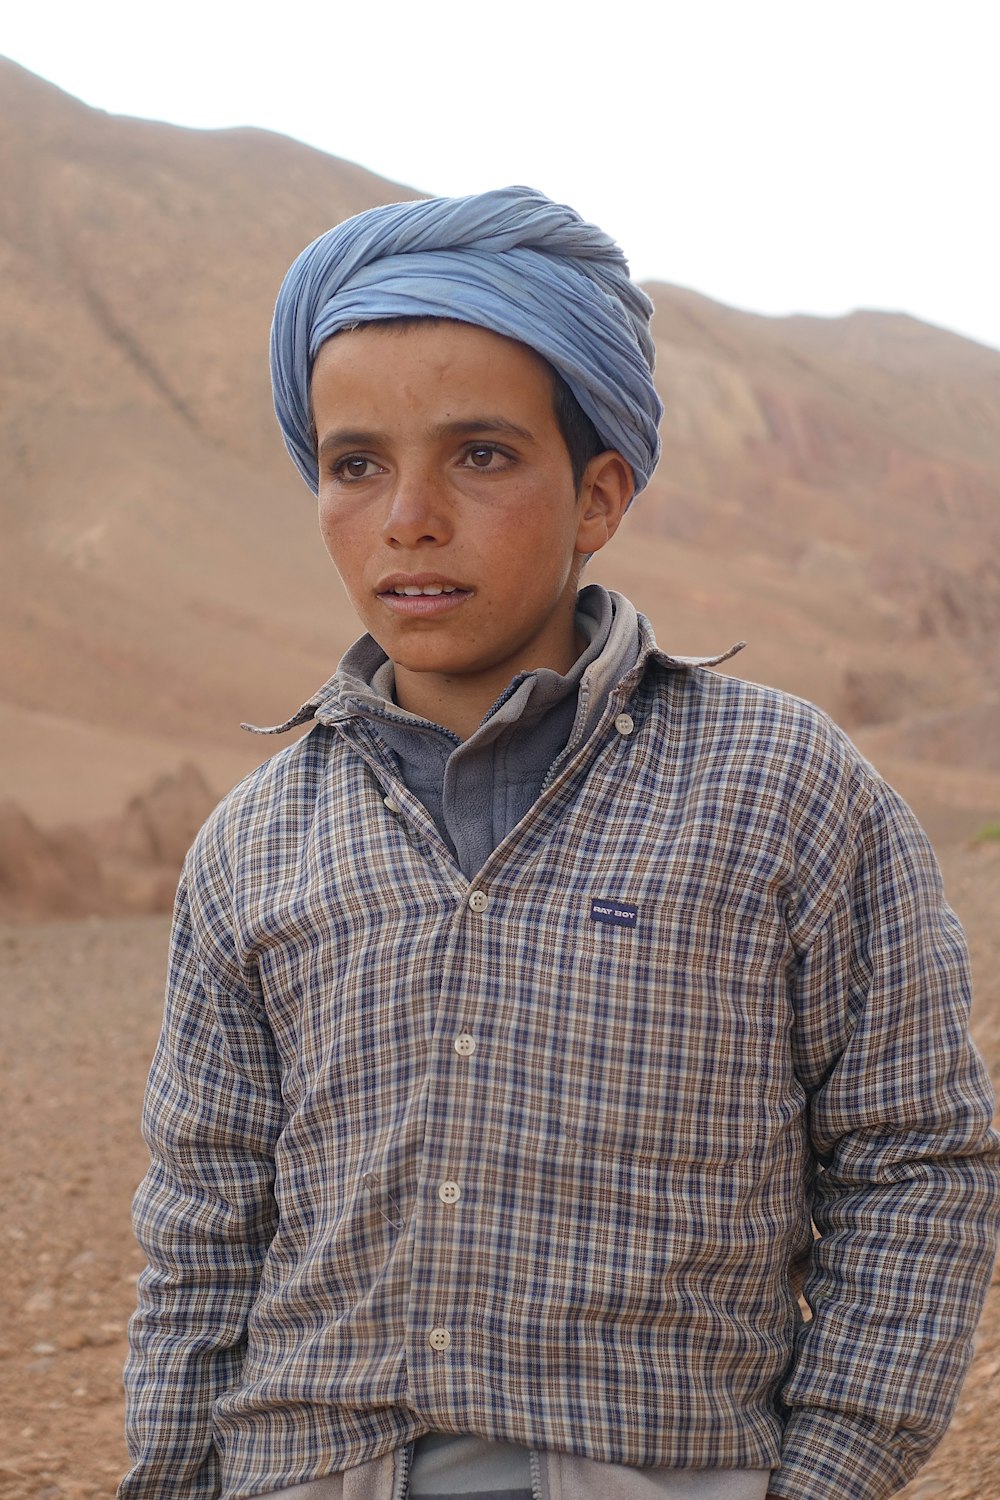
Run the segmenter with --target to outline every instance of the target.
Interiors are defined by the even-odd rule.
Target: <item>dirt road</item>
[[[141,1093],[159,1022],[167,922],[159,917],[0,928],[0,976],[6,1056],[2,1239],[4,1270],[0,1292],[0,1500],[94,1500],[111,1496],[124,1467],[120,1375],[140,1256],[129,1229],[129,1197],[146,1164],[137,1124]],[[989,1500],[1000,1495],[1000,1286],[995,1282],[977,1340],[976,1358],[951,1431],[929,1465],[904,1493],[913,1500]],[[975,1035],[997,1078],[1000,1073],[1000,845],[950,850],[943,858],[949,895],[969,929],[978,984]]]

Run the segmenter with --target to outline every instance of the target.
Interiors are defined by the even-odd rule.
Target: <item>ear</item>
[[[630,465],[618,451],[610,450],[597,455],[588,462],[582,479],[578,497],[579,517],[576,551],[585,555],[597,552],[613,537],[635,492],[634,474]]]

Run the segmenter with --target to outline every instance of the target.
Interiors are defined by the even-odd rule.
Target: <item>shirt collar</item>
[[[626,693],[634,690],[651,660],[670,670],[714,667],[734,657],[746,644],[740,641],[721,653],[709,656],[671,655],[658,648],[651,624],[624,596],[594,584],[580,591],[576,623],[588,644],[566,675],[543,668],[517,676],[483,721],[484,725],[510,701],[513,717],[524,714],[530,701],[540,714],[571,691],[579,690],[578,708],[569,743],[571,747],[582,742],[601,715],[609,694],[618,682]],[[349,648],[333,676],[290,717],[278,725],[263,727],[244,722],[240,727],[256,734],[281,734],[314,720],[331,725],[361,716],[390,712],[397,721],[412,720],[414,727],[428,727],[428,722],[391,702],[392,666],[382,648],[366,633]]]

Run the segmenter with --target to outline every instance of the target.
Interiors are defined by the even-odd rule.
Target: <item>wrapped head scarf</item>
[[[276,413],[290,455],[311,489],[318,489],[318,473],[308,396],[313,364],[321,344],[337,332],[369,322],[407,316],[431,316],[467,322],[524,343],[555,367],[607,446],[622,453],[634,471],[637,493],[648,481],[659,455],[658,423],[663,410],[652,381],[654,350],[649,325],[653,304],[630,279],[626,260],[615,240],[571,210],[526,187],[512,187],[463,198],[422,200],[375,207],[338,225],[308,245],[289,269],[278,296],[271,333],[271,372]]]

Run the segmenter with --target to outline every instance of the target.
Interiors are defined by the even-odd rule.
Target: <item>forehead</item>
[[[334,335],[320,347],[313,366],[311,389],[314,406],[374,401],[382,408],[394,405],[447,401],[464,404],[490,397],[495,401],[513,402],[522,407],[539,407],[546,416],[552,413],[554,378],[551,365],[527,345],[478,326],[448,319],[409,319],[369,323]]]

